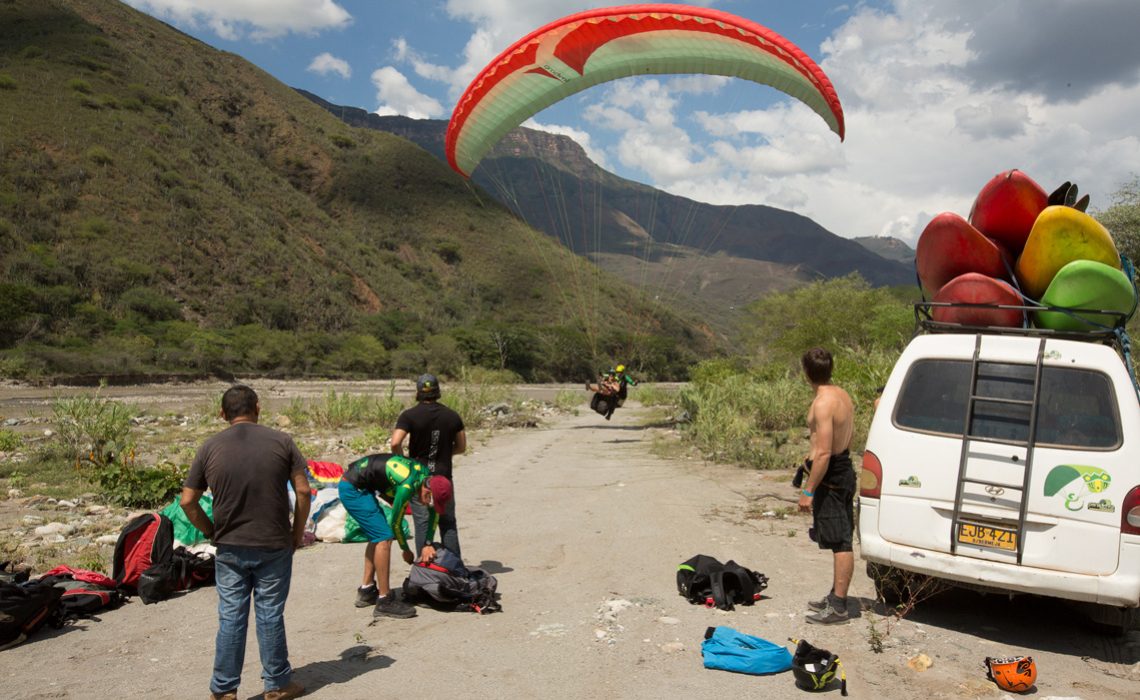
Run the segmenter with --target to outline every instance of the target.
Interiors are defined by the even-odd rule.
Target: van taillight
[[[862,468],[859,478],[860,496],[872,498],[880,498],[882,481],[882,467],[878,458],[870,451],[865,451],[863,455]]]
[[[1122,534],[1133,534],[1140,535],[1140,486],[1135,486],[1127,495],[1123,502],[1121,529]]]

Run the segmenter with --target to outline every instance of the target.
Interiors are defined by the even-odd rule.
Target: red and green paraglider
[[[655,74],[711,74],[740,78],[773,87],[807,104],[842,139],[845,131],[841,105],[829,78],[802,50],[780,35],[752,21],[718,10],[680,5],[646,4],[589,10],[562,18],[530,33],[497,56],[477,76],[456,104],[447,132],[446,153],[451,168],[468,177],[485,154],[509,131],[546,107],[586,88],[619,78]]]

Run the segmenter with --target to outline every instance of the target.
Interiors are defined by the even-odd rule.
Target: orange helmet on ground
[[[1001,688],[1010,692],[1023,693],[1033,689],[1037,676],[1037,669],[1032,657],[1024,656],[1001,658],[986,657],[985,664],[989,677]]]

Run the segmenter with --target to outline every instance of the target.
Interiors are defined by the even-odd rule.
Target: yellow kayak
[[[1025,247],[1017,261],[1015,270],[1022,292],[1031,298],[1040,300],[1059,270],[1069,263],[1078,260],[1090,260],[1099,262],[1119,270],[1121,266],[1119,253],[1107,229],[1091,216],[1072,207],[1060,206],[1049,206],[1037,217],[1026,243]]]

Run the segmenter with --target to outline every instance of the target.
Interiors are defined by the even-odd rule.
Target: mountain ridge
[[[858,272],[875,285],[912,285],[913,273],[906,265],[887,259],[849,239],[835,235],[807,217],[766,205],[711,205],[664,192],[610,173],[592,162],[581,147],[570,138],[521,127],[509,132],[485,157],[472,178],[528,222],[555,237],[580,255],[626,252],[632,242],[622,221],[633,221],[659,244],[685,245],[704,254],[722,252],[730,256],[786,265],[807,279],[817,276],[834,277]],[[300,93],[347,123],[393,133],[413,141],[443,161],[447,122],[377,115],[355,107],[337,105],[301,89]],[[569,232],[595,224],[554,222],[546,213],[550,208],[545,190],[558,192],[565,201],[585,201],[584,210],[605,210],[597,237],[601,242],[590,251],[575,243]],[[668,223],[695,220],[719,222],[703,235]],[[656,220],[638,211],[640,201],[652,198]]]
[[[477,198],[463,180],[411,142],[380,131],[352,129],[241,57],[214,48],[126,5],[95,0],[8,0],[0,4],[0,121],[5,124],[0,160],[0,376],[27,377],[72,374],[132,374],[211,371],[299,376],[413,376],[424,369],[454,375],[467,366],[506,369],[533,380],[591,376],[599,364],[618,354],[652,376],[679,377],[696,358],[713,350],[713,334],[699,322],[642,299],[627,285],[593,268],[527,227],[505,208]],[[589,296],[574,289],[575,280],[589,280]]]

